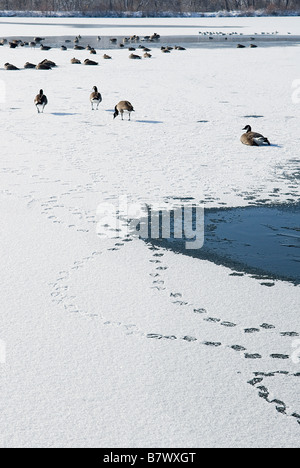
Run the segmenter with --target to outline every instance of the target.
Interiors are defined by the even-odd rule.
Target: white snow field
[[[197,203],[204,199],[207,207],[234,207],[263,202],[272,203],[299,202],[299,127],[300,107],[295,80],[300,80],[299,46],[235,49],[196,48],[164,54],[157,47],[151,60],[129,61],[127,50],[108,51],[113,60],[102,60],[103,51],[97,50],[98,67],[70,64],[70,58],[91,58],[87,51],[53,49],[49,51],[0,47],[0,78],[3,91],[0,107],[1,129],[0,187],[1,239],[1,364],[1,447],[298,447],[300,414],[299,393],[300,363],[299,286],[277,279],[271,288],[250,275],[232,276],[232,270],[211,262],[180,255],[129,237],[105,239],[97,235],[97,207],[104,202],[117,203],[120,196],[127,195],[129,202],[152,203],[191,196]],[[31,24],[42,20],[1,19],[1,35],[70,35],[69,27],[51,25],[72,20],[43,19],[46,28]],[[300,18],[268,19],[211,19],[210,25],[253,24],[253,29],[270,28],[294,33],[299,26]],[[238,141],[246,123],[269,138],[273,146],[257,148],[244,146]],[[21,68],[26,61],[37,63],[46,58],[59,65],[50,71],[27,70],[7,71],[2,67],[7,61]],[[122,99],[130,100],[136,109],[131,122],[112,119],[114,106]],[[32,100],[42,87],[49,101],[44,114],[38,115]],[[98,111],[92,112],[88,98],[95,84],[104,97]],[[132,33],[140,34],[141,20],[100,20],[104,23],[126,24]],[[127,28],[113,29],[107,34],[126,34]],[[198,20],[176,20],[177,27]],[[151,26],[170,21],[151,19]]]

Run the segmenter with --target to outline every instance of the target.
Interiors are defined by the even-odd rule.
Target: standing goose
[[[36,106],[38,113],[43,113],[45,107],[48,103],[48,99],[47,98],[44,94],[42,88],[39,93],[35,98],[34,102]]]
[[[250,125],[248,125],[243,129],[247,132],[241,136],[241,142],[246,145],[251,146],[257,146],[270,145],[270,143],[268,139],[259,133],[254,132],[253,133]]]
[[[95,87],[94,85],[92,94],[90,96],[90,100],[92,108],[93,111],[94,109],[94,103],[97,107],[96,108],[97,111],[99,106],[99,105],[102,101],[102,97],[98,90],[96,86]]]
[[[131,119],[131,113],[135,111],[132,105],[129,101],[121,101],[115,106],[114,119],[120,114],[121,114],[122,120],[124,120],[123,116],[126,111],[129,115],[129,122]]]

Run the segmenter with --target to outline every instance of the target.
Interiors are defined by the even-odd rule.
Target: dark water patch
[[[265,286],[272,287],[276,283],[269,281],[277,279],[289,281],[296,285],[300,284],[300,270],[299,266],[300,258],[300,204],[294,205],[281,205],[255,206],[232,208],[217,208],[205,210],[205,239],[203,248],[193,250],[187,250],[185,239],[174,239],[172,235],[172,228],[170,237],[165,239],[146,239],[146,241],[173,251],[178,254],[188,255],[199,259],[212,261],[217,264],[226,266],[233,270],[232,276],[242,272],[254,275]]]
[[[46,26],[63,26],[69,28],[70,35],[58,36],[57,35],[43,36],[42,44],[55,48],[65,45],[68,49],[74,47],[74,42],[75,37],[78,33],[83,34],[78,45],[85,46],[89,45],[96,49],[108,49],[113,50],[120,49],[119,44],[123,42],[124,35],[120,35],[122,27],[128,28],[128,25],[76,24],[59,24],[51,23]],[[237,48],[237,43],[242,41],[248,49],[252,41],[252,36],[248,35],[209,35],[186,35],[173,35],[161,36],[160,40],[152,42],[142,40],[143,36],[140,37],[141,41],[135,41],[126,43],[124,48],[125,52],[130,47],[137,47],[142,44],[147,46],[152,49],[158,49],[162,46],[171,46],[180,45],[186,48],[207,48],[211,49],[218,48]],[[256,36],[256,43],[257,47],[292,46],[300,45],[300,35],[280,36],[271,36]],[[6,36],[7,41],[18,39],[24,42],[29,42],[33,40],[34,34],[31,36]],[[101,29],[109,27],[114,28],[118,34],[116,35],[105,36],[101,34]],[[134,25],[132,28],[134,34],[134,28],[143,27],[148,31],[151,26]],[[95,34],[84,35],[84,29],[89,30],[93,29]],[[185,52],[175,50],[171,53],[182,54]],[[35,23],[31,23],[32,27],[45,24]],[[153,25],[153,31],[157,30],[161,27]],[[162,29],[172,27],[167,25],[161,25]],[[109,40],[114,37],[117,41],[113,43]],[[238,49],[236,53],[243,53],[243,50]],[[182,28],[188,29],[191,26],[182,26]],[[71,35],[72,29],[75,34]],[[16,25],[24,23],[13,23]],[[98,35],[102,36],[100,41]]]

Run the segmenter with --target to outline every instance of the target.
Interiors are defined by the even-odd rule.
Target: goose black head
[[[41,97],[42,95],[43,97],[43,93],[44,95],[42,88],[39,93]]]
[[[114,120],[119,114],[119,112],[116,105],[114,115]]]
[[[251,126],[250,125],[246,125],[245,128],[242,129],[244,130],[248,133],[251,132]]]
[[[98,93],[96,92],[98,92],[97,86],[94,86],[93,88],[94,92]]]

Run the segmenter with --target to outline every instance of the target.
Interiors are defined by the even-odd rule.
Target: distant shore
[[[231,11],[205,12],[173,12],[169,11],[153,13],[147,13],[142,11],[134,12],[119,12],[111,11],[103,12],[59,11],[55,12],[51,11],[34,11],[12,10],[2,10],[0,13],[0,17],[46,17],[69,18],[83,17],[84,18],[173,18],[195,18],[232,17],[268,17],[291,16],[300,16],[300,11],[275,10],[271,12],[265,10]]]

